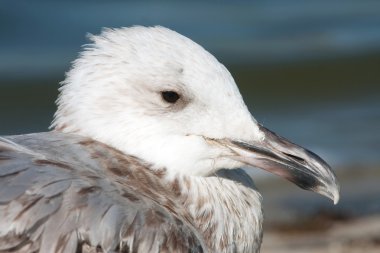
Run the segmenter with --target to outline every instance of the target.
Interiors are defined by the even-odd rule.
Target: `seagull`
[[[75,61],[61,84],[56,113],[49,132],[0,137],[0,252],[15,253],[37,252],[42,253],[60,252],[64,253],[169,252],[259,252],[263,234],[262,197],[243,167],[260,168],[285,178],[304,189],[316,192],[338,202],[339,198],[339,184],[330,166],[315,154],[281,137],[258,123],[248,110],[231,74],[217,59],[195,42],[167,28],[134,26],[127,28],[110,29],[104,28],[100,35],[89,35],[90,42]]]

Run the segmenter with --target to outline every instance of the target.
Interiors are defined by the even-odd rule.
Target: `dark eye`
[[[166,102],[174,104],[180,97],[180,96],[177,92],[171,91],[162,91],[161,94],[162,97]]]

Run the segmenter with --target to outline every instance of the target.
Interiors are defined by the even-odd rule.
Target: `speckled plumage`
[[[98,246],[98,251],[107,252],[256,252],[257,246],[251,242],[261,240],[261,226],[261,212],[254,214],[260,206],[260,195],[252,188],[253,183],[242,170],[222,171],[220,177],[212,177],[200,178],[183,175],[169,180],[164,169],[150,170],[150,165],[134,157],[126,155],[106,145],[90,139],[75,135],[51,132],[0,138],[0,252],[78,252],[76,248],[90,249]],[[245,226],[252,227],[252,234],[235,236]],[[233,177],[236,181],[225,179]]]

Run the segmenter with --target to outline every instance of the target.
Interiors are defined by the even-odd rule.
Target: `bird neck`
[[[90,148],[93,141],[80,143],[87,146],[87,150],[90,150],[92,159],[96,159],[102,164],[106,165],[105,174],[121,187],[127,186],[133,189],[138,189],[142,194],[163,207],[167,207],[169,212],[195,228],[201,235],[210,252],[249,252],[254,253],[259,252],[262,239],[262,223],[263,219],[261,205],[261,197],[249,176],[241,169],[219,171],[217,175],[208,177],[191,176],[183,174],[173,174],[164,169],[155,168],[133,156],[127,156],[123,153],[104,144],[98,143]],[[112,156],[104,155],[105,150],[108,152],[112,151]]]
[[[261,196],[254,188],[246,184],[244,186],[241,182],[219,177],[203,177],[181,176],[174,179],[177,184],[182,186],[180,190],[180,195],[177,199],[180,203],[187,211],[187,215],[190,216],[194,226],[201,232],[206,243],[210,249],[215,252],[258,252],[262,241],[262,223],[263,219],[261,205]],[[237,172],[232,171],[229,177],[235,173],[239,173],[240,178],[242,176],[239,169]],[[245,176],[249,176],[243,172]]]

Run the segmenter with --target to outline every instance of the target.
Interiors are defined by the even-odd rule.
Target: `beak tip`
[[[340,185],[335,174],[335,173],[332,172],[333,176],[333,181],[332,185],[329,190],[331,190],[330,191],[334,205],[337,205],[340,199]]]
[[[339,201],[340,198],[339,193],[333,197],[334,206],[335,205],[337,205]]]
[[[320,191],[316,191],[318,192],[323,195],[324,195],[333,201],[334,205],[337,205],[340,199],[340,187],[337,183],[329,187],[326,187],[324,190]]]
[[[337,205],[340,199],[340,188],[338,184],[335,189],[334,187],[334,190],[336,191],[334,191],[332,195],[333,195],[333,199],[334,205]]]

